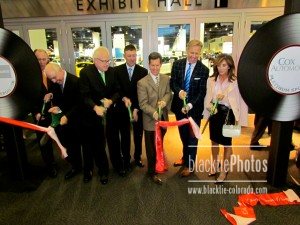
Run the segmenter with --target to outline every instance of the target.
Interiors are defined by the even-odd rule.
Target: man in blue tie
[[[133,130],[134,150],[134,164],[139,167],[144,167],[144,166],[141,160],[142,150],[143,126],[143,116],[139,106],[137,92],[137,82],[148,74],[148,70],[144,68],[136,63],[137,59],[137,51],[134,45],[130,44],[124,47],[124,56],[126,63],[120,65],[114,68],[116,77],[118,81],[120,90],[120,98],[116,105],[118,115],[116,119],[117,120],[116,125],[121,138],[120,139],[118,144],[121,146],[121,150],[124,162],[124,168],[119,168],[119,175],[123,176],[128,171],[130,171],[130,158],[131,160],[130,151],[131,147],[130,128],[130,123],[132,123]],[[130,121],[128,110],[129,106],[132,113],[132,121]],[[113,166],[118,169],[118,165]]]
[[[200,124],[204,107],[204,98],[206,94],[206,86],[209,70],[199,59],[202,47],[202,43],[198,40],[191,40],[187,46],[187,58],[185,58],[175,61],[172,66],[170,83],[171,89],[174,93],[171,109],[174,113],[177,120],[180,120],[187,117],[192,117],[198,126]],[[189,124],[179,127],[180,136],[183,146],[183,156],[179,161],[174,163],[174,166],[185,166],[180,176],[187,177],[194,171],[194,165],[197,151],[198,139],[191,135],[189,128]]]

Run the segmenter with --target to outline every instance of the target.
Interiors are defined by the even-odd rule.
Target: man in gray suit
[[[145,133],[145,140],[146,152],[148,164],[148,173],[153,181],[158,184],[162,184],[161,180],[156,174],[155,169],[156,159],[155,136],[155,121],[161,120],[168,121],[168,105],[170,104],[172,95],[170,88],[169,81],[169,77],[166,75],[159,74],[162,63],[162,57],[158,52],[153,52],[148,56],[149,62],[149,74],[140,80],[137,85],[138,97],[140,109],[143,111],[143,126]],[[166,129],[162,129],[162,137],[166,133]]]

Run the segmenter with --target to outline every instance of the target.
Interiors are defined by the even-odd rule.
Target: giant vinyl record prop
[[[292,121],[300,118],[300,14],[295,14],[285,15],[277,18],[267,23],[258,30],[247,43],[241,55],[238,67],[238,83],[241,94],[248,106],[257,113],[277,121]]]
[[[41,91],[42,83],[41,72],[38,61],[30,47],[18,36],[13,33],[13,32],[0,28],[0,116],[5,117],[22,119],[36,106],[39,99],[41,99]]]

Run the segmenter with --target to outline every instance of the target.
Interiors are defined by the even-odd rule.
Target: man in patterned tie
[[[171,88],[174,93],[171,109],[174,113],[177,120],[180,120],[187,117],[192,117],[198,126],[200,124],[204,107],[204,98],[206,94],[206,84],[209,73],[209,69],[199,60],[202,44],[199,40],[191,40],[187,46],[187,58],[181,59],[174,62],[172,67],[170,84]],[[196,157],[198,141],[196,137],[192,136],[189,130],[189,124],[179,127],[180,136],[183,146],[183,156],[179,161],[174,163],[174,166],[185,166],[180,176],[187,177],[192,173],[194,169],[193,167]]]

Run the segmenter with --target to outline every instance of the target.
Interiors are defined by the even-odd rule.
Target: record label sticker
[[[0,98],[5,97],[11,94],[14,90],[16,86],[16,75],[14,70],[10,63],[4,58],[0,56]]]
[[[296,94],[300,92],[300,46],[289,46],[277,52],[271,60],[269,65],[268,72],[267,76],[271,87],[274,91],[283,95],[291,95]]]

